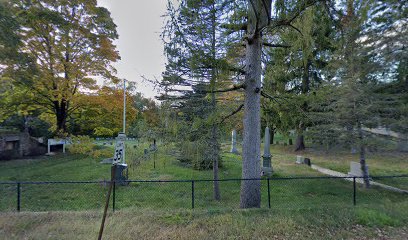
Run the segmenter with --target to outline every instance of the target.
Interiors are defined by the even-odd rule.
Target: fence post
[[[194,180],[192,180],[191,183],[193,184],[191,186],[192,190],[191,188],[192,192],[192,209],[194,209],[195,194],[194,193]]]
[[[270,195],[270,181],[269,176],[267,180],[268,195],[268,207],[271,208]]]
[[[17,211],[20,212],[21,206],[21,185],[19,181],[17,184]]]
[[[116,182],[117,181],[113,180],[113,193],[112,204],[113,212],[115,212],[115,201],[116,197],[114,196],[116,196],[115,191],[116,193]]]
[[[356,206],[356,177],[353,177],[353,205]]]

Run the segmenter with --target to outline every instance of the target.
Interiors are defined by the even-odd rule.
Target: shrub
[[[180,154],[178,158],[179,161],[185,164],[193,167],[193,169],[200,170],[205,170],[213,168],[213,163],[211,158],[210,151],[214,151],[206,141],[197,140],[197,141],[188,142],[184,142],[179,144]],[[218,161],[219,163],[219,167],[221,167],[221,157]]]
[[[98,137],[112,137],[114,133],[114,131],[110,129],[103,127],[96,127],[94,130],[94,135]]]
[[[106,148],[102,148],[99,146],[94,144],[93,139],[92,139],[88,136],[73,136],[75,137],[71,137],[72,143],[72,144],[67,146],[67,148],[70,153],[79,154],[90,156],[95,158],[104,157],[108,157],[113,156],[113,152],[111,149],[104,147]]]

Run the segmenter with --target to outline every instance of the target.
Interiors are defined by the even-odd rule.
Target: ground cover
[[[218,211],[210,210],[175,210],[161,211],[145,209],[131,209],[121,210],[108,215],[104,232],[104,239],[408,239],[408,230],[404,223],[407,219],[402,219],[378,209],[368,209],[360,206],[355,208],[346,208],[341,211],[334,211],[329,209],[307,210],[222,210]],[[47,212],[35,213],[31,212],[15,213],[0,213],[0,239],[93,239],[97,236],[102,215],[101,211],[69,212]]]
[[[100,164],[100,160],[80,155],[72,155],[68,154],[35,159],[1,162],[0,175],[2,181],[77,181],[96,180],[101,182],[82,184],[21,184],[21,209],[26,211],[79,210],[100,209],[103,205],[108,186],[104,181],[109,179],[109,164]],[[265,177],[261,182],[262,190],[262,208],[281,209],[304,209],[331,206],[338,208],[353,206],[353,183],[340,179],[285,179],[289,177],[307,177],[323,175],[304,165],[295,164],[296,153],[290,152],[287,146],[272,146],[273,164],[275,173],[269,182],[270,195],[268,197],[268,181]],[[212,171],[202,171],[194,170],[181,164],[176,159],[172,145],[162,145],[156,154],[143,155],[143,149],[148,147],[148,143],[138,143],[130,142],[128,146],[127,157],[129,165],[129,179],[170,181],[179,180],[194,180],[194,207],[205,209],[239,209],[240,181],[220,181],[221,195],[221,201],[212,201],[212,181],[198,181],[212,179]],[[135,207],[158,209],[184,209],[192,208],[192,181],[182,182],[133,182],[126,186],[117,186],[115,190],[115,209],[123,209]],[[374,205],[397,204],[407,201],[406,196],[374,187],[370,189],[365,189],[357,184],[356,196],[357,204]],[[220,170],[220,179],[235,179],[240,178],[241,172],[240,156],[228,152],[229,145],[223,145],[223,166]],[[12,211],[16,209],[16,184],[0,185],[2,193],[0,209],[4,211]],[[325,166],[333,162],[340,163],[337,168],[342,168],[345,161],[324,161],[325,157],[310,151],[301,153],[312,158],[312,162]],[[399,187],[407,188],[408,182],[406,178],[392,180]],[[381,164],[386,165],[386,162],[381,162],[381,158],[377,158],[377,164],[380,168]]]
[[[275,173],[269,182],[270,186],[270,210],[268,199],[268,179],[262,180],[262,205],[260,210],[239,210],[239,201],[240,181],[220,182],[221,194],[221,202],[212,200],[212,182],[195,181],[194,186],[194,210],[192,210],[192,182],[158,182],[150,183],[138,182],[125,186],[117,186],[115,193],[115,213],[110,206],[105,238],[112,238],[119,235],[121,239],[133,239],[135,235],[140,239],[166,239],[170,238],[193,239],[237,238],[244,239],[259,238],[288,239],[302,239],[311,237],[317,239],[365,238],[406,239],[407,230],[403,223],[408,221],[408,205],[407,196],[391,192],[378,188],[365,189],[357,184],[356,194],[357,205],[353,207],[353,183],[339,179],[286,179],[290,177],[324,176],[305,165],[294,164],[297,153],[290,152],[290,146],[273,145],[271,149]],[[58,156],[0,162],[0,181],[76,181],[101,180],[97,183],[79,184],[21,184],[21,213],[15,213],[16,205],[16,185],[0,185],[0,235],[7,239],[18,239],[30,237],[34,239],[83,239],[96,237],[107,190],[107,185],[102,181],[109,179],[109,164],[99,164],[100,160],[81,155],[59,154]],[[148,147],[147,143],[128,143],[129,179],[167,180],[192,179],[212,179],[212,171],[197,171],[180,164],[176,159],[174,147],[161,145],[156,155],[144,156],[143,149]],[[338,170],[346,170],[347,161],[341,158],[352,159],[347,153],[337,152],[335,157],[308,148],[302,155],[312,158],[312,162],[325,167],[331,167]],[[220,179],[240,178],[241,167],[240,156],[228,153],[229,147],[226,143],[223,147],[223,166],[220,170]],[[393,169],[389,162],[395,163],[395,172],[399,174],[405,173],[405,162],[397,156],[390,155],[389,159],[374,155],[374,165],[379,169]],[[400,186],[407,187],[407,180],[397,182]]]

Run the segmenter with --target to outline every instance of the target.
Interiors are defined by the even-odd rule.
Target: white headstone
[[[232,142],[231,151],[229,152],[234,153],[238,153],[238,151],[236,147],[236,134],[237,136],[235,128],[232,132]]]
[[[264,152],[263,156],[265,157],[269,157],[271,156],[270,151],[270,136],[269,127],[267,127],[265,128],[264,143]]]
[[[296,163],[299,164],[303,164],[304,162],[304,157],[299,155],[297,155],[296,159]]]
[[[362,170],[361,171],[361,167],[360,163],[356,162],[350,162],[350,172],[348,174],[352,176],[358,177],[362,177],[364,176]],[[368,169],[368,166],[367,167]]]

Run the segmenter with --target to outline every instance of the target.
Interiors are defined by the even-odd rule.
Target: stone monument
[[[297,155],[296,158],[296,163],[299,164],[303,164],[304,162],[304,157],[299,155]]]
[[[238,151],[236,147],[236,136],[237,134],[235,128],[232,132],[232,142],[231,151],[229,152],[233,153],[238,154]]]
[[[351,176],[358,177],[362,177],[364,176],[363,172],[361,168],[361,164],[358,162],[350,162],[350,172],[348,172],[348,175]],[[367,169],[366,169],[368,173],[368,166],[366,166]]]
[[[266,175],[268,176],[272,175],[272,170],[273,172],[271,161],[272,155],[271,157],[270,150],[270,136],[269,127],[266,127],[265,129],[264,142],[264,151],[263,156],[262,175]]]
[[[127,165],[125,162],[125,145],[126,135],[123,133],[119,133],[117,138],[116,139],[115,151],[113,159],[113,165],[115,165],[115,181],[122,185],[126,185],[126,182],[125,182],[128,178],[128,170]]]

